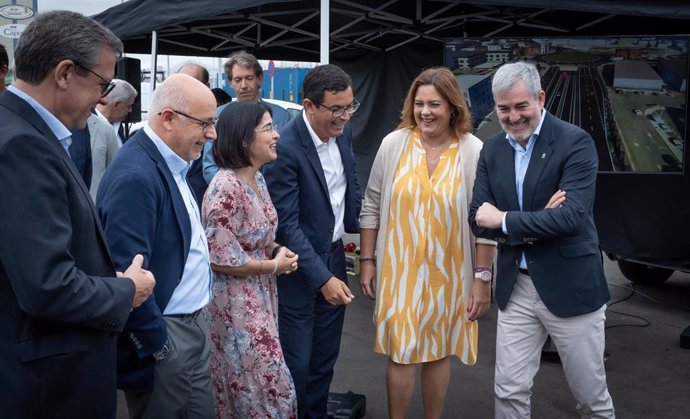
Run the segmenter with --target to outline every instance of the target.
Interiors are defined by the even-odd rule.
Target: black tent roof
[[[539,0],[477,0],[470,2],[450,0],[330,0],[330,48],[332,60],[337,60],[370,52],[387,52],[403,47],[442,49],[443,39],[448,37],[525,36],[569,36],[647,34],[675,34],[688,32],[690,8],[685,0],[561,0],[554,2]],[[260,58],[319,62],[320,23],[320,0],[237,0],[229,1],[207,0],[130,0],[93,16],[123,39],[127,53],[149,53],[151,49],[151,32],[156,29],[160,54],[208,56],[226,56],[238,49],[245,49]]]

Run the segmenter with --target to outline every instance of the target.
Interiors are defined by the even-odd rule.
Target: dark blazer
[[[517,198],[514,164],[514,151],[503,132],[486,140],[480,155],[469,216],[469,221],[475,236],[498,240],[498,251],[496,281],[496,299],[501,309],[505,308],[514,287],[521,255],[524,251],[529,273],[542,300],[552,313],[560,317],[570,317],[598,310],[610,297],[604,274],[600,249],[593,217],[593,206],[598,160],[593,140],[586,132],[547,113],[533,150],[523,185],[523,206],[521,212]],[[493,230],[477,227],[475,220],[477,208],[484,202],[489,202],[502,211],[508,211],[506,219],[507,236],[501,228]],[[566,191],[566,201],[561,209],[544,209],[550,197],[559,189]]]
[[[82,129],[76,129],[72,130],[71,143],[68,149],[70,156],[78,171],[81,175],[87,187],[91,188],[92,174],[92,160],[91,137],[88,125]]]
[[[101,226],[87,188],[70,158],[43,120],[23,99],[8,91],[0,96],[0,221],[0,403],[2,418],[114,418],[116,405],[115,378],[116,332],[122,330],[132,305],[135,289],[133,281],[116,278]]]
[[[324,174],[316,149],[302,116],[298,115],[280,130],[280,138],[277,144],[278,159],[264,167],[263,171],[272,200],[279,216],[277,242],[288,247],[299,255],[299,269],[295,273],[282,276],[278,283],[280,302],[289,306],[294,303],[299,305],[304,299],[313,298],[313,293],[334,275],[328,269],[326,263],[330,250],[335,221]],[[361,193],[357,178],[351,144],[351,128],[348,123],[342,136],[336,138],[347,180],[345,199],[344,228],[347,233],[359,233],[359,214],[361,207]]]
[[[143,267],[153,273],[157,282],[152,296],[131,313],[118,346],[118,388],[143,391],[150,391],[153,387],[153,353],[159,350],[167,341],[167,333],[162,314],[182,276],[190,246],[191,227],[187,210],[174,178],[163,157],[142,128],[136,132],[122,147],[111,164],[106,170],[99,187],[97,197],[98,208],[116,268],[121,270],[129,264],[134,255],[141,253],[144,257]]]

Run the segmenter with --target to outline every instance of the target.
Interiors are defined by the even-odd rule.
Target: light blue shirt
[[[213,158],[212,149],[213,142],[208,141],[204,146],[202,157],[203,176],[207,183],[210,183],[213,178],[218,171],[218,168]],[[276,129],[279,129],[286,125],[291,119],[289,112],[283,108],[270,102],[261,101],[271,109],[273,123]],[[227,104],[217,107],[216,115],[218,118],[227,105]]]
[[[69,157],[69,152],[68,150],[71,143],[71,131],[57,118],[37,101],[27,94],[13,85],[9,85],[7,89],[24,100],[35,110],[48,126],[60,143]]]
[[[529,164],[536,140],[540,133],[541,128],[545,118],[545,111],[542,109],[540,121],[534,132],[529,139],[525,149],[507,134],[506,133],[506,138],[511,146],[515,150],[514,159],[516,186],[516,191],[520,208],[522,211],[523,199],[523,184],[525,175]],[[525,257],[523,252],[520,262],[520,268],[524,269],[528,269]],[[506,223],[506,216],[504,215],[502,222],[502,229],[505,234],[508,234]]]
[[[206,237],[201,224],[200,212],[193,194],[186,181],[186,176],[191,164],[180,157],[146,124],[144,130],[163,157],[171,172],[182,197],[189,216],[191,227],[191,236],[190,247],[180,283],[176,287],[163,314],[168,315],[193,313],[207,304],[211,297],[212,274],[210,266],[208,247]]]

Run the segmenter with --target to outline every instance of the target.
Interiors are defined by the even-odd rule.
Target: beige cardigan
[[[360,228],[378,229],[376,245],[377,269],[377,279],[381,276],[382,258],[386,244],[385,239],[388,223],[388,209],[390,205],[393,181],[402,153],[406,146],[410,136],[410,129],[401,129],[388,134],[383,140],[373,163],[360,215]],[[460,139],[459,146],[461,170],[465,193],[461,200],[461,220],[467,220],[468,214],[480,151],[483,145],[482,141],[468,132]],[[464,263],[461,270],[463,278],[473,278],[474,252],[475,238],[468,226],[462,229],[464,248],[464,253],[472,255],[470,259],[464,258],[470,263]],[[467,305],[473,280],[463,282],[463,296]],[[496,241],[477,238],[476,242],[496,246]]]

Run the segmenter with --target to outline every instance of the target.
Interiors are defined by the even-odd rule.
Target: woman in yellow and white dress
[[[386,377],[390,418],[404,418],[414,391],[416,372],[415,364],[422,364],[422,394],[426,419],[440,418],[450,374],[450,355],[456,355],[464,364],[473,365],[477,357],[478,326],[475,320],[483,315],[489,307],[491,291],[491,272],[496,242],[474,238],[467,223],[467,214],[482,142],[471,134],[470,114],[453,74],[445,67],[426,69],[414,80],[405,101],[398,129],[384,138],[373,164],[360,217],[361,239],[360,287],[365,296],[376,300],[374,319],[376,327],[375,351],[387,355],[389,359]],[[485,280],[475,279],[475,268]]]

